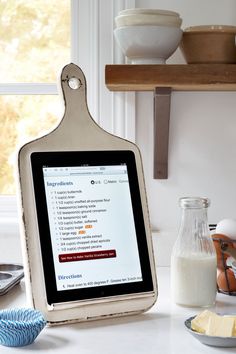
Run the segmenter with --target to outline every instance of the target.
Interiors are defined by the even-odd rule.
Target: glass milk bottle
[[[210,306],[214,304],[216,296],[216,276],[217,264],[215,248],[210,234],[208,226],[207,209],[210,203],[209,199],[196,197],[187,197],[179,199],[179,204],[182,210],[181,222],[178,236],[172,252],[171,261],[171,293],[173,301],[177,304],[185,306],[193,307],[197,306],[202,307]]]

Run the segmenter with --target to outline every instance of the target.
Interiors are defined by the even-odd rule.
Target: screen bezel
[[[33,152],[31,155],[31,164],[38,224],[40,242],[45,283],[47,300],[48,304],[99,298],[110,297],[114,296],[150,292],[154,290],[146,234],[143,212],[134,153],[129,150],[123,150],[119,151],[115,150],[113,151],[67,151]],[[50,232],[49,221],[43,175],[43,167],[59,167],[86,166],[119,165],[126,164],[127,168],[136,234],[141,269],[143,280],[139,282],[117,284],[105,286],[101,286],[68,290],[57,290]]]

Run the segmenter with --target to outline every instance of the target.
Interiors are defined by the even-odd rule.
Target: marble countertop
[[[34,351],[38,351],[43,354],[51,351],[55,354],[73,353],[88,354],[92,353],[101,354],[116,354],[147,353],[178,354],[182,352],[190,354],[210,353],[224,353],[235,352],[236,348],[216,348],[207,346],[201,343],[190,334],[189,334],[184,325],[184,320],[201,311],[201,309],[180,307],[172,303],[170,299],[169,280],[169,267],[158,267],[157,273],[159,292],[158,300],[154,307],[144,314],[114,319],[109,319],[90,322],[45,328],[38,337],[34,343],[26,347],[18,348],[14,348],[0,347],[0,353],[22,353]],[[23,281],[6,295],[0,297],[0,308],[21,307],[26,306],[25,288],[24,281]],[[221,294],[217,294],[217,300],[213,310],[220,313],[236,313],[236,298],[234,297]]]

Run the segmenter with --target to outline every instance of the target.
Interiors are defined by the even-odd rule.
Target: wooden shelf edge
[[[169,64],[163,65],[106,65],[105,72],[105,81],[107,88],[111,91],[154,91],[156,87],[170,87],[174,90],[179,91],[236,91],[236,64],[189,64],[173,65]]]

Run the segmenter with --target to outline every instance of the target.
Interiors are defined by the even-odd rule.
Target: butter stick
[[[236,337],[236,316],[224,315],[225,316],[218,315],[215,313],[208,310],[204,310],[204,311],[197,315],[191,322],[191,328],[197,332],[213,336],[229,337],[234,336]]]
[[[236,336],[236,316],[231,316],[225,315],[224,317],[232,318],[234,321],[234,325],[233,332],[232,336]]]
[[[212,317],[218,316],[218,315],[208,310],[204,310],[204,311],[197,315],[191,322],[191,328],[196,331],[200,333],[205,333],[208,326],[209,320]]]
[[[229,337],[233,336],[235,322],[234,318],[226,316],[211,316],[209,319],[208,325],[205,334],[211,336]]]

